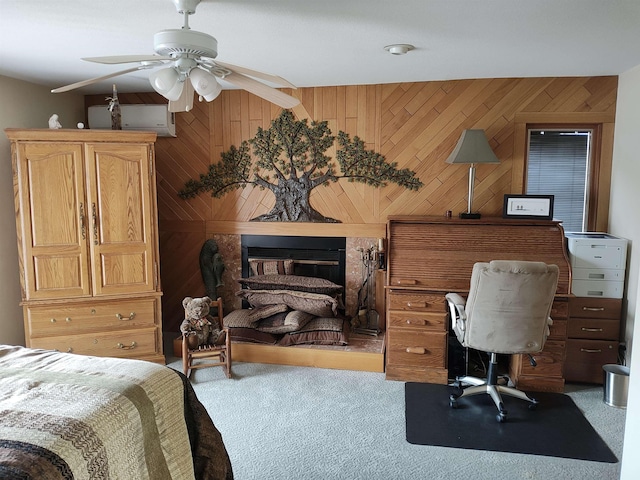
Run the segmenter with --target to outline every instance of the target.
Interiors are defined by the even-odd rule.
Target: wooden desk
[[[388,264],[386,288],[387,304],[387,342],[386,373],[387,379],[441,383],[447,383],[447,338],[449,325],[444,295],[449,292],[467,293],[474,263],[495,260],[541,261],[559,266],[560,276],[552,316],[554,320],[552,331],[543,351],[535,356],[539,366],[534,368],[520,355],[513,355],[510,368],[511,378],[519,387],[528,390],[564,391],[564,379],[562,375],[565,352],[571,272],[565,246],[564,232],[558,221],[518,220],[490,217],[473,220],[441,217],[389,216],[387,227],[388,249]]]

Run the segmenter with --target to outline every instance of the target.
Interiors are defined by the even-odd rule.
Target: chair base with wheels
[[[183,334],[182,341],[182,350],[183,372],[189,379],[192,371],[196,369],[223,366],[227,378],[231,378],[232,374],[231,367],[232,363],[231,354],[231,341],[228,329],[223,326],[223,314],[222,299],[219,298],[211,303],[211,307],[217,307],[217,320],[221,329],[224,333],[224,343],[220,344],[205,344],[193,349],[189,347],[187,334]]]
[[[498,384],[498,378],[497,369],[498,365],[496,352],[491,354],[487,379],[468,376],[457,377],[452,386],[459,388],[459,393],[451,394],[449,400],[450,405],[453,409],[458,407],[458,399],[480,394],[489,394],[498,410],[496,418],[501,423],[507,420],[507,411],[504,406],[502,395],[514,397],[530,402],[529,408],[534,410],[539,402],[524,392],[515,388],[505,385]]]

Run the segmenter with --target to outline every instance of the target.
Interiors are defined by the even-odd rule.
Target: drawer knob
[[[67,353],[72,353],[73,351],[72,347],[70,347],[67,349]]]
[[[70,322],[72,321],[71,317],[66,317],[65,320],[66,322]]]
[[[395,284],[400,285],[417,285],[417,283],[418,283],[416,279],[399,279],[395,281]]]
[[[121,343],[117,343],[117,345],[116,345],[118,349],[134,349],[137,345],[135,341],[134,341],[128,346],[127,346]]]
[[[599,311],[603,311],[606,309],[603,307],[587,307],[585,306],[581,308],[585,311],[595,311],[593,312]]]
[[[600,349],[591,349],[581,348],[581,352],[588,353],[600,353],[603,351]]]
[[[416,354],[426,354],[426,349],[423,347],[407,347],[406,350],[407,353]]]
[[[55,318],[51,318],[50,321],[52,323],[56,323],[56,319]]]
[[[581,330],[587,332],[601,332],[604,330],[601,328],[594,328],[582,327]]]
[[[136,315],[136,313],[135,312],[131,312],[127,318],[119,313],[116,313],[116,317],[120,320],[122,320],[129,321],[134,319]]]

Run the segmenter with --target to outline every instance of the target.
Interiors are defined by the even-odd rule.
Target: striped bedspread
[[[0,345],[0,479],[151,479],[232,479],[231,466],[220,435],[184,377],[167,367],[143,361],[82,356]]]

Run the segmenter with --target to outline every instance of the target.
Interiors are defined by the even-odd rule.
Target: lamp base
[[[479,219],[481,218],[481,214],[477,212],[473,213],[463,212],[459,214],[459,218],[464,219]]]

